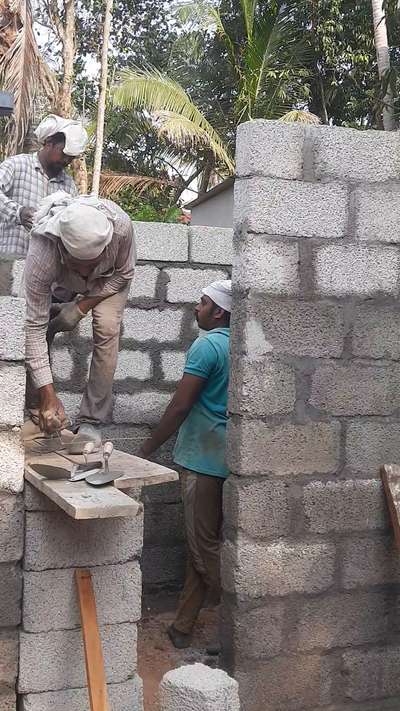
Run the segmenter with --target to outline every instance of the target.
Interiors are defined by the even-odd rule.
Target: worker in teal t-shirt
[[[218,604],[220,597],[220,541],[222,521],[222,490],[224,481],[228,474],[225,458],[225,445],[227,418],[227,403],[229,372],[229,345],[231,302],[231,281],[217,281],[204,289],[202,297],[196,308],[196,318],[199,326],[205,333],[197,338],[188,351],[183,377],[158,426],[142,447],[140,456],[147,457],[179,430],[174,452],[174,461],[182,468],[181,479],[188,553],[188,562],[185,581],[175,621],[168,629],[168,635],[175,646],[181,648],[189,646],[193,628],[206,596],[211,604]]]

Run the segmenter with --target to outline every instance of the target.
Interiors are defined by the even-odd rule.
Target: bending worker
[[[207,595],[210,604],[218,605],[220,597],[220,539],[222,520],[222,493],[224,481],[228,474],[225,458],[225,444],[227,420],[227,403],[229,372],[229,347],[231,300],[231,281],[218,281],[205,288],[200,302],[196,308],[196,318],[200,328],[208,332],[195,340],[188,352],[183,376],[159,424],[150,437],[143,445],[140,454],[145,458],[157,449],[179,429],[174,452],[174,462],[182,468],[181,478],[188,556],[185,583],[174,623],[168,629],[168,634],[175,647],[182,648],[189,646],[195,621]]]
[[[0,166],[0,254],[7,254],[13,257],[25,257],[28,251],[29,234],[33,221],[33,216],[42,199],[58,191],[62,190],[73,196],[77,195],[77,190],[72,178],[64,170],[73,160],[84,152],[88,141],[87,132],[79,122],[49,114],[39,125],[35,132],[37,138],[43,146],[37,153],[17,155],[6,159]]]
[[[101,442],[101,424],[109,419],[112,406],[112,385],[118,357],[120,328],[131,281],[134,273],[135,253],[132,223],[127,214],[113,202],[89,196],[71,198],[63,192],[48,199],[36,215],[31,234],[25,270],[26,314],[26,360],[28,373],[38,394],[39,425],[43,431],[52,432],[63,428],[66,420],[63,406],[55,392],[49,359],[48,346],[57,332],[73,330],[91,310],[93,318],[93,351],[88,382],[83,397],[77,422],[79,434],[99,446]],[[70,300],[57,306],[57,314],[50,320],[51,302],[55,287],[61,287],[64,295],[68,293]],[[33,407],[32,401],[27,403],[28,409]]]

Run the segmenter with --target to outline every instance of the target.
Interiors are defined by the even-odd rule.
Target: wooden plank
[[[85,481],[77,482],[71,482],[67,480],[53,480],[47,479],[33,470],[30,464],[25,464],[25,478],[42,493],[55,503],[70,516],[76,520],[136,516],[143,510],[143,505],[128,496],[111,485],[96,488],[88,485]],[[54,454],[40,457],[40,462],[60,466],[60,459]]]
[[[400,550],[400,466],[393,464],[386,464],[381,467],[381,476],[390,514],[391,521],[394,532],[395,540],[397,546]]]
[[[86,672],[90,704],[91,711],[110,711],[107,689],[106,679],[102,649],[97,618],[95,596],[90,572],[87,570],[79,569],[75,571],[81,619],[85,656]]]

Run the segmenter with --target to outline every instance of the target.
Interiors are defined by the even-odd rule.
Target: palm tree
[[[318,118],[307,112],[296,111],[291,116],[286,113],[296,103],[296,91],[299,81],[304,74],[302,63],[303,46],[298,36],[290,2],[286,2],[280,9],[263,10],[258,0],[239,0],[243,42],[232,35],[228,29],[220,10],[206,0],[202,2],[186,3],[182,9],[184,20],[194,16],[196,22],[208,27],[213,26],[225,46],[230,68],[235,84],[235,98],[232,108],[232,116],[225,117],[230,126],[256,118],[284,118],[286,114],[286,120],[306,120],[313,123],[319,122]],[[206,190],[210,176],[217,165],[226,174],[231,174],[234,168],[232,130],[227,126],[218,131],[206,111],[202,111],[177,80],[150,67],[143,69],[135,67],[122,72],[119,80],[112,90],[115,104],[150,114],[158,130],[159,136],[167,139],[173,145],[183,148],[196,148],[202,159],[203,178],[201,188]]]
[[[29,0],[0,0],[1,31],[2,39],[0,46],[0,87],[14,95],[14,113],[8,123],[7,129],[5,153],[9,155],[20,151],[23,147],[34,114],[35,100],[38,95],[44,95],[52,104],[57,94],[57,82],[52,72],[41,56],[32,27],[33,22],[31,8]]]
[[[394,96],[390,81],[390,59],[388,41],[388,37],[385,14],[383,9],[382,0],[372,0],[375,47],[376,48],[378,71],[383,86],[386,86],[385,95],[383,99],[383,104],[382,117],[384,130],[396,130],[396,125],[394,110]]]
[[[94,160],[92,186],[92,192],[97,196],[99,192],[101,168],[102,161],[104,134],[104,127],[107,91],[108,65],[108,60],[109,40],[112,18],[112,14],[113,0],[106,0],[105,5],[105,11],[103,29],[101,61],[99,94],[96,130],[96,144]]]

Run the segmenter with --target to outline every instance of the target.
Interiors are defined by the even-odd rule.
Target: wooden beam
[[[90,571],[83,569],[77,569],[75,573],[77,585],[80,610],[85,657],[86,670],[90,707],[90,711],[110,711],[107,689],[106,679],[102,649],[97,618],[95,596]]]
[[[400,550],[400,466],[393,464],[386,464],[381,467],[381,476],[388,506],[396,544],[396,545]]]

